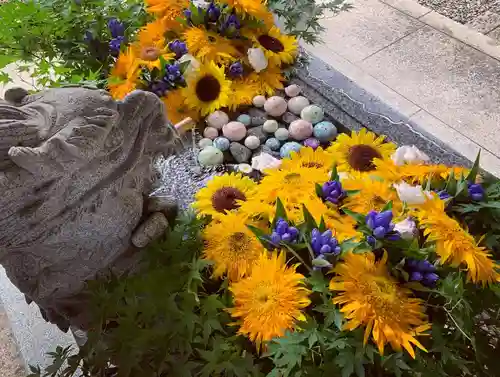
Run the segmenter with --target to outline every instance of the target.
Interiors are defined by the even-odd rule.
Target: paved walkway
[[[335,17],[328,16],[321,21],[326,30],[324,37],[325,45],[305,46],[309,51],[394,108],[424,132],[432,134],[469,159],[474,160],[478,150],[482,149],[482,167],[500,177],[500,41],[479,33],[471,28],[457,23],[411,0],[351,0],[354,8]],[[497,32],[498,26],[490,31]]]

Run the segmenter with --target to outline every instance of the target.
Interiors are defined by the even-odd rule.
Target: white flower
[[[267,153],[261,153],[261,154],[257,156],[252,158],[252,168],[261,172],[262,172],[266,169],[271,169],[278,168],[281,164],[282,161],[273,157],[273,156]]]
[[[411,205],[417,204],[421,204],[425,203],[428,198],[432,198],[431,194],[427,191],[423,191],[422,185],[412,186],[404,182],[393,185],[396,190],[401,201],[403,201]]]
[[[416,236],[417,232],[416,224],[412,219],[408,218],[404,220],[395,224],[394,230],[398,232],[400,232],[399,233],[403,239],[408,240],[412,239]]]
[[[184,62],[189,61],[190,63],[186,68],[184,72],[184,76],[185,78],[189,77],[192,73],[199,69],[200,65],[200,62],[193,56],[189,54],[185,54],[178,60],[179,64]]]
[[[209,8],[210,4],[210,2],[206,2],[205,0],[191,0],[191,3],[197,8],[205,9],[205,10]]]
[[[250,64],[256,72],[259,72],[267,68],[268,64],[268,61],[264,53],[261,48],[251,48],[247,50],[248,59]]]
[[[411,164],[420,164],[428,162],[430,159],[425,153],[421,151],[415,146],[410,146],[406,145],[398,148],[392,156],[392,159],[396,165],[401,166],[406,163]]]

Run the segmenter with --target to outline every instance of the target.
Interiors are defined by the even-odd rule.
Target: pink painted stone
[[[279,117],[287,111],[287,107],[288,107],[286,100],[283,98],[278,96],[274,96],[267,99],[267,100],[264,105],[264,110],[270,115],[275,117]]]
[[[299,119],[292,122],[289,127],[290,137],[294,139],[299,141],[304,140],[308,138],[312,135],[313,131],[313,127],[311,123],[307,121],[300,119]]]
[[[223,126],[223,135],[227,138],[232,141],[239,141],[246,137],[247,130],[244,124],[240,122],[234,121],[233,121]]]
[[[206,127],[203,131],[203,136],[206,138],[213,140],[218,137],[218,131],[216,128],[212,127]]]

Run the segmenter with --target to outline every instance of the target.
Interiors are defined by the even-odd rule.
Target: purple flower
[[[435,287],[438,280],[439,280],[439,276],[435,273],[428,273],[423,275],[422,284],[430,288],[431,288]]]
[[[276,223],[276,225],[269,239],[273,245],[277,245],[282,241],[290,243],[294,243],[298,241],[299,232],[297,228],[291,226],[283,219],[279,219]]]
[[[328,201],[334,204],[339,204],[342,199],[346,197],[346,193],[343,189],[341,183],[338,181],[329,181],[324,183],[322,187],[322,196],[325,201]]]
[[[316,255],[329,254],[331,253],[337,256],[341,251],[338,241],[333,235],[331,230],[328,230],[322,233],[317,229],[313,229],[311,233],[311,245],[312,249]]]
[[[450,198],[451,196],[447,191],[443,190],[440,191],[436,193],[438,194],[438,195],[441,200],[445,200]]]
[[[115,18],[111,18],[108,22],[108,28],[110,31],[112,38],[116,38],[115,39],[119,37],[124,36],[125,28],[124,24],[119,21]]]
[[[423,278],[423,277],[422,273],[418,271],[415,271],[410,274],[410,281],[415,281],[420,282]]]
[[[386,238],[393,241],[401,239],[398,232],[394,231],[395,226],[392,222],[393,215],[392,211],[389,210],[378,213],[377,211],[370,211],[367,215],[365,219],[366,224],[373,232],[373,236],[377,239],[381,239]]]
[[[243,75],[244,71],[241,62],[236,62],[232,64],[231,65],[229,68],[229,74],[234,78]]]
[[[212,1],[207,10],[207,16],[209,21],[212,22],[216,22],[219,18],[221,13],[219,8],[218,8]]]
[[[470,184],[470,182],[468,186],[469,196],[475,201],[480,201],[484,199],[485,193],[483,188],[481,184]]]
[[[225,35],[229,37],[235,37],[239,36],[239,29],[241,28],[241,24],[236,14],[231,14],[221,25],[219,29],[220,33]]]
[[[191,10],[187,9],[185,11],[184,9],[184,14],[188,20],[190,20],[192,15],[192,14]]]
[[[121,44],[124,42],[125,38],[126,37],[120,36],[119,37],[112,39],[109,43],[109,47],[111,51],[111,53],[116,55],[120,52]]]
[[[440,277],[436,273],[436,268],[430,261],[426,260],[417,260],[412,258],[408,258],[405,262],[405,268],[410,274],[410,281],[417,281],[421,282],[425,286],[431,288],[435,287],[436,284]]]
[[[168,45],[169,50],[176,54],[176,59],[179,59],[184,55],[188,53],[188,51],[187,47],[185,43],[179,40],[173,40],[175,41],[171,41]]]
[[[154,81],[149,84],[148,89],[150,91],[157,95],[159,97],[165,96],[169,89],[171,89],[171,85],[170,84],[163,81]]]

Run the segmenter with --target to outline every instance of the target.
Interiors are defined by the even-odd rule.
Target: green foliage
[[[115,17],[126,23],[126,36],[130,37],[147,20],[141,0],[45,0],[29,1],[12,0],[0,6],[0,69],[13,62],[21,62],[20,71],[26,71],[33,66],[31,76],[35,78],[38,86],[56,86],[66,83],[92,82],[102,88],[112,59],[108,52],[108,45],[111,37],[106,25],[110,18]],[[91,42],[85,41],[85,36],[88,31],[95,37]],[[1,83],[9,79],[4,74],[0,76]]]

